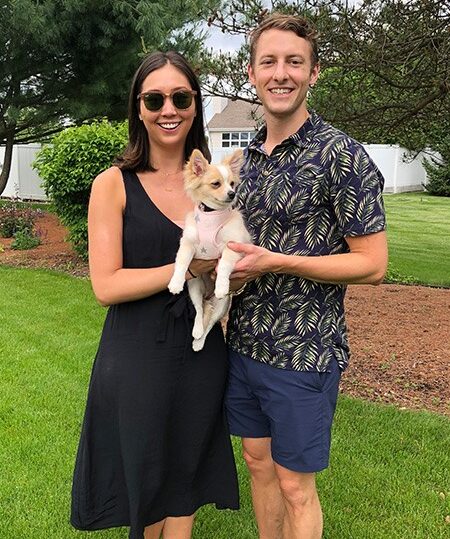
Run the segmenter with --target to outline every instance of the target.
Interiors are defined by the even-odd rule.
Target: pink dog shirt
[[[195,257],[197,258],[206,260],[211,259],[216,259],[220,257],[221,251],[216,240],[220,230],[231,217],[232,208],[228,208],[224,210],[217,210],[206,212],[197,206],[194,208],[194,217],[197,227],[199,242],[196,251]]]

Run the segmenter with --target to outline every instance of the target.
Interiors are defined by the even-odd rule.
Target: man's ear
[[[320,64],[318,63],[312,68],[310,76],[310,81],[309,86],[311,86],[311,87],[315,85],[319,77],[320,71]]]
[[[254,73],[253,69],[250,63],[247,68],[248,77],[250,82],[252,85],[256,85]]]

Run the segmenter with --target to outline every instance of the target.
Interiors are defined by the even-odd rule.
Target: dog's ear
[[[225,163],[230,167],[232,171],[234,176],[239,176],[240,170],[242,166],[243,162],[243,153],[242,149],[237,149],[233,154],[225,159]]]
[[[191,155],[188,163],[188,167],[195,176],[200,177],[204,175],[208,166],[208,162],[200,150],[194,149]]]

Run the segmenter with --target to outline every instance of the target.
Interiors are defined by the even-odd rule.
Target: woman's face
[[[170,98],[165,96],[161,110],[155,111],[150,111],[145,106],[143,97],[139,101],[139,116],[146,128],[152,148],[159,146],[163,148],[171,147],[174,151],[180,148],[184,150],[185,142],[196,114],[196,106],[194,97],[188,109],[177,109]],[[143,82],[140,92],[142,94],[156,91],[165,94],[170,94],[176,90],[193,90],[184,73],[169,63],[164,66],[150,73]]]

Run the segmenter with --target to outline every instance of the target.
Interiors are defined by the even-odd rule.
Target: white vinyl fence
[[[426,155],[423,151],[413,159],[408,154],[407,150],[397,145],[368,144],[364,146],[367,152],[380,170],[385,179],[384,193],[395,193],[415,191],[423,191],[423,185],[427,180],[427,176],[423,164],[423,160]],[[431,155],[427,154],[428,158]]]
[[[396,193],[412,191],[424,191],[423,185],[427,180],[426,172],[422,163],[425,155],[422,151],[413,161],[409,156],[407,150],[397,145],[367,144],[363,144],[366,150],[382,173],[385,179],[384,193]],[[210,139],[213,147],[212,152],[213,161],[218,162],[229,153],[233,151],[233,148],[220,149],[220,139],[214,137],[212,132]]]
[[[47,200],[45,193],[41,186],[41,179],[31,165],[35,158],[36,154],[41,148],[41,144],[25,144],[23,145],[15,145],[13,151],[11,169],[7,185],[1,196],[9,198],[17,196],[21,199],[43,201]],[[5,151],[5,147],[0,147],[0,168],[3,164]]]

